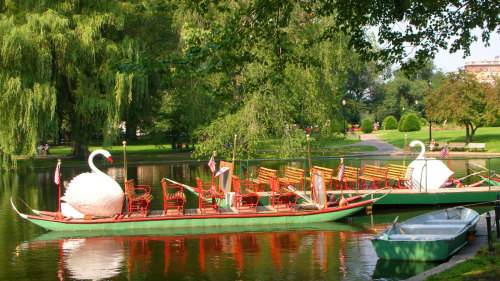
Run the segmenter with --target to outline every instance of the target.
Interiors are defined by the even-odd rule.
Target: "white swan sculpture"
[[[109,176],[97,169],[93,163],[93,159],[98,153],[107,158],[112,164],[112,159],[110,153],[105,150],[96,150],[90,154],[88,161],[89,165],[92,172],[88,173],[83,173],[72,179],[67,188],[64,195],[61,199],[66,202],[77,211],[85,215],[107,217],[113,216],[121,213],[123,203],[124,193],[119,184]]]
[[[428,158],[424,157],[425,147],[424,143],[418,140],[415,140],[410,143],[408,150],[417,145],[421,146],[421,151],[417,158],[408,166],[414,168],[412,176],[412,188],[417,189],[421,188],[426,189],[437,189],[441,187],[445,184],[448,179],[454,172],[449,169],[444,163],[434,158]],[[404,183],[408,186],[409,186],[409,183]]]

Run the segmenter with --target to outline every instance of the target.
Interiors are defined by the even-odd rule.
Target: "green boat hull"
[[[378,257],[382,259],[395,260],[420,261],[439,261],[448,259],[448,258],[467,244],[466,233],[461,234],[454,239],[450,240],[420,241],[397,241],[376,239],[378,240],[371,240]]]
[[[263,213],[251,213],[243,214],[235,213],[227,214],[166,216],[155,216],[124,218],[116,220],[111,218],[107,219],[83,220],[84,219],[62,220],[58,220],[51,216],[43,215],[43,212],[32,210],[36,215],[28,215],[20,213],[14,205],[11,199],[11,204],[14,210],[23,218],[43,228],[53,231],[120,231],[146,229],[194,228],[217,227],[262,225],[293,224],[303,224],[333,221],[341,219],[352,215],[362,210],[373,203],[373,200],[355,201],[351,202],[348,206],[342,207],[335,207],[321,210],[313,211],[279,212]]]

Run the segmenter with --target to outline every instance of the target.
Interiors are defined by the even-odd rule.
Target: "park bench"
[[[257,212],[257,208],[260,197],[257,193],[252,190],[256,186],[248,181],[241,181],[239,177],[235,176],[232,176],[233,185],[235,193],[235,207],[239,212],[247,210],[251,212]],[[243,186],[244,188],[240,188]]]
[[[387,167],[382,167],[370,165],[366,165],[362,168],[361,173],[359,177],[362,190],[363,189],[364,189],[371,186],[374,190],[378,187],[378,183],[385,183],[386,175],[387,171]],[[371,184],[366,184],[367,181],[371,182]]]
[[[127,196],[128,202],[127,211],[130,216],[134,211],[137,211],[144,215],[147,215],[148,210],[150,202],[152,201],[153,197],[151,193],[151,187],[148,185],[136,185],[134,179],[131,179],[125,182],[125,191]],[[137,191],[142,191],[139,193],[135,192]]]
[[[199,209],[202,214],[211,212],[220,213],[220,205],[223,199],[225,199],[225,194],[223,190],[222,190],[216,185],[211,182],[204,182],[198,177],[196,177],[197,185],[196,193],[198,191],[199,203]]]
[[[459,142],[461,143],[455,142],[457,143],[450,143],[449,142],[448,147],[451,151],[451,149],[456,149],[465,150],[466,146],[466,143],[463,143]]]
[[[313,169],[317,170],[315,171],[317,172],[321,172],[325,186],[326,189],[331,190],[332,190],[332,186],[334,181],[333,179],[334,177],[334,173],[335,169],[328,168],[317,166],[313,166]],[[310,177],[306,177],[307,184],[309,187],[311,183],[311,179]],[[336,187],[338,187],[337,184]]]
[[[340,182],[338,180],[338,175],[336,179],[338,183],[339,182],[339,185],[343,184],[344,188],[347,189],[356,189],[359,179],[360,168],[357,168],[349,166],[345,166],[344,175],[343,180]],[[349,184],[353,184],[350,188]]]
[[[304,189],[303,184],[304,180],[305,172],[303,169],[291,167],[289,166],[285,168],[285,169],[283,178],[279,178],[280,182],[287,185],[293,185],[298,191],[299,187],[302,191]]]
[[[285,209],[287,211],[292,210],[290,211],[295,211],[297,202],[299,196],[293,191],[287,188],[284,184],[280,182],[279,178],[273,176],[270,180],[270,187],[271,191],[270,195],[270,199],[272,207],[276,209],[276,211],[280,211],[280,207]]]
[[[251,182],[257,184],[257,189],[254,191],[264,191],[263,186],[265,185],[269,186],[269,182],[271,178],[277,177],[277,172],[276,170],[263,167],[260,167],[257,171],[257,177],[256,179],[252,179]]]
[[[481,150],[485,151],[485,145],[487,144],[483,143],[469,143],[467,149],[468,147],[469,151],[472,149],[483,149]]]
[[[163,178],[161,182],[163,190],[164,208],[164,213],[166,216],[169,209],[177,209],[177,214],[182,215],[184,206],[186,199],[185,195],[183,191],[183,186],[180,184],[168,184],[167,179]]]
[[[397,184],[398,189],[399,188],[405,188],[404,183],[402,184],[400,183],[407,181],[411,182],[410,183],[410,187],[411,189],[412,184],[411,180],[413,171],[412,167],[403,166],[401,165],[390,164],[387,166],[386,181],[386,186],[389,186],[389,180],[393,180],[394,181],[393,188]]]

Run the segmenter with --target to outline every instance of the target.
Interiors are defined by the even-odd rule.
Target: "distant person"
[[[436,143],[434,139],[432,139],[429,146],[431,152],[432,151],[433,151],[436,146]]]
[[[47,144],[45,144],[44,149],[46,155],[49,155],[49,145]]]

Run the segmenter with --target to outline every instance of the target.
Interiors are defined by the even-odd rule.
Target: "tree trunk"
[[[72,143],[71,150],[71,154],[75,159],[80,160],[86,160],[89,154],[87,142],[87,138],[86,136],[87,134],[78,121],[75,121],[72,117],[72,123],[73,125],[71,129],[71,139]]]
[[[137,123],[130,120],[127,120],[125,124],[126,124],[126,139],[130,141],[134,141],[137,140],[136,129],[137,131]]]
[[[472,125],[467,122],[465,122],[466,130],[466,139],[469,144],[470,140],[470,130],[469,126]]]

